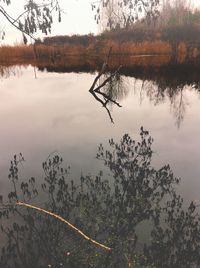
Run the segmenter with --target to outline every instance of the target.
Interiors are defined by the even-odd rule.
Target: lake
[[[200,186],[200,167],[199,163],[200,155],[200,123],[200,89],[198,78],[192,76],[187,79],[181,74],[179,78],[157,73],[153,76],[148,74],[141,76],[137,74],[123,73],[112,86],[111,98],[120,105],[112,102],[103,107],[101,103],[89,90],[98,72],[87,73],[83,72],[57,72],[53,69],[50,73],[46,69],[40,70],[31,66],[2,68],[0,83],[0,121],[1,125],[0,142],[1,153],[0,158],[0,194],[4,195],[11,190],[11,186],[7,178],[10,162],[14,154],[22,153],[26,161],[20,169],[20,177],[25,178],[32,176],[40,179],[43,177],[42,164],[51,154],[57,153],[63,157],[65,163],[71,167],[71,176],[75,181],[82,175],[91,174],[95,176],[103,167],[102,162],[96,159],[97,149],[100,143],[107,148],[109,139],[113,138],[118,143],[126,132],[134,139],[138,140],[141,126],[150,133],[154,140],[152,147],[153,153],[152,166],[159,168],[165,164],[169,164],[176,177],[180,177],[181,181],[177,189],[188,205],[193,200],[198,203],[200,196],[199,192]],[[105,88],[104,93],[108,93],[109,88]],[[99,95],[101,99],[106,100]]]
[[[41,71],[37,71],[37,79],[32,66],[11,69],[9,78],[2,76],[0,91],[0,111],[1,133],[0,145],[1,151],[0,161],[1,179],[0,184],[1,192],[7,191],[7,176],[9,163],[14,154],[22,152],[26,160],[25,167],[32,176],[38,176],[42,174],[41,163],[53,152],[58,152],[70,166],[75,177],[83,173],[95,173],[100,168],[99,161],[95,159],[97,148],[100,143],[107,145],[110,138],[119,141],[126,132],[136,140],[139,136],[139,130],[142,125],[148,131],[154,139],[153,149],[155,153],[153,157],[153,161],[157,167],[169,163],[176,176],[181,177],[181,190],[189,200],[200,200],[199,192],[200,186],[200,167],[198,163],[200,158],[200,127],[199,123],[200,117],[200,98],[199,89],[187,84],[176,90],[168,88],[159,90],[156,82],[127,76],[122,76],[123,85],[116,95],[121,107],[114,105],[110,106],[114,124],[111,121],[106,110],[88,91],[96,75],[95,73],[61,73]]]

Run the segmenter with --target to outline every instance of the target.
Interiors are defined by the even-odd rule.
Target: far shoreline
[[[195,67],[200,66],[200,27],[176,27],[178,26],[160,30],[152,29],[145,30],[143,29],[136,29],[131,31],[125,30],[121,30],[106,32],[96,36],[90,34],[86,35],[61,36],[47,37],[42,41],[37,39],[33,45],[27,45],[23,44],[12,46],[8,46],[4,45],[0,46],[0,64],[5,65],[28,64],[37,65],[41,62],[48,62],[48,66],[55,65],[76,65],[82,65],[82,61],[97,65],[107,61],[110,50],[109,61],[109,66],[114,69],[120,64],[127,67],[134,67],[155,68],[173,66],[190,65]]]

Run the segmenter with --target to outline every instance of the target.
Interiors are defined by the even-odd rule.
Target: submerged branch
[[[104,245],[94,240],[85,234],[84,233],[69,222],[60,216],[58,215],[43,209],[32,205],[21,202],[17,202],[16,205],[25,207],[36,210],[43,213],[47,214],[55,218],[69,226],[72,229],[81,236],[85,239],[92,243],[93,244],[104,249],[108,251],[109,251],[113,250],[111,248]]]
[[[94,91],[98,91],[103,87],[109,82],[112,81],[112,80],[119,72],[122,67],[123,66],[119,66],[119,68],[106,79],[105,79],[103,83],[96,88],[95,87]],[[100,75],[96,76],[98,77]],[[101,77],[97,78],[99,79]],[[96,81],[95,85],[97,83]]]
[[[106,110],[112,123],[114,123],[111,113],[108,107],[107,106],[108,103],[111,102],[115,104],[119,107],[122,107],[118,102],[108,95],[101,91],[100,90],[110,82],[112,82],[112,80],[119,72],[122,66],[119,66],[117,70],[113,73],[111,73],[109,77],[107,77],[98,87],[97,84],[100,79],[102,75],[104,75],[108,68],[108,62],[112,49],[112,47],[111,47],[108,54],[107,60],[103,65],[101,70],[95,78],[89,90],[89,91],[94,97],[97,101],[99,101]],[[97,96],[97,94],[102,96],[104,99],[104,101],[100,98]]]

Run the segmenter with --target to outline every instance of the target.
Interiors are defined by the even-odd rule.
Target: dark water
[[[53,70],[49,72],[36,70],[36,74],[32,66],[19,68],[15,67],[0,72],[2,76],[0,82],[0,122],[1,126],[0,141],[1,154],[0,159],[0,189],[2,196],[12,188],[7,178],[9,166],[9,161],[15,154],[22,152],[26,161],[20,169],[20,176],[24,179],[28,176],[34,176],[40,180],[42,176],[42,162],[52,153],[57,153],[63,157],[65,163],[71,165],[71,175],[76,181],[82,173],[95,175],[102,167],[102,162],[96,159],[97,146],[101,143],[108,148],[108,141],[111,137],[116,141],[120,140],[126,132],[134,139],[139,139],[140,126],[149,131],[154,140],[152,147],[153,153],[151,165],[157,168],[169,164],[175,176],[180,177],[181,181],[177,189],[188,205],[193,199],[197,204],[200,199],[200,181],[199,177],[200,171],[199,161],[200,157],[200,127],[199,123],[200,117],[200,89],[198,75],[192,74],[186,77],[182,71],[175,77],[172,72],[158,73],[124,73],[115,81],[109,96],[123,107],[120,107],[114,103],[108,103],[105,108],[100,101],[91,94],[89,90],[97,73],[58,73]],[[110,88],[106,88],[104,93],[108,94]]]

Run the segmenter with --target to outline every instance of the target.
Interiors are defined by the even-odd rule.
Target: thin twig
[[[80,230],[73,225],[69,222],[60,216],[58,215],[41,208],[28,204],[27,204],[23,202],[17,202],[16,205],[25,207],[36,210],[40,212],[42,212],[51,216],[57,219],[66,224],[72,229],[85,239],[89,241],[95,245],[100,247],[108,251],[109,251],[113,250],[111,248],[104,245],[96,241],[89,237]]]
[[[119,107],[122,107],[119,103],[111,98],[106,94],[102,92],[98,89],[99,90],[95,90],[95,92],[96,92],[104,97],[106,101],[103,106],[106,106],[109,101],[114,103],[115,104]]]
[[[113,73],[105,80],[104,81],[101,85],[94,89],[94,91],[98,91],[103,87],[117,75],[122,67],[121,64],[118,69]]]
[[[94,90],[93,90],[89,92],[94,96],[94,98],[98,101],[99,101],[106,110],[108,114],[112,124],[113,122],[114,124],[114,120],[113,120],[110,110],[106,107],[108,106],[106,106],[109,100],[106,100],[105,104],[104,101],[100,98],[99,98]]]
[[[15,19],[10,16],[9,15],[1,5],[0,8],[0,13],[2,13],[2,14],[7,20],[10,24],[11,24],[17,29],[23,33],[27,35],[32,38],[32,39],[36,41],[36,38],[31,34],[22,29],[18,26],[17,27]]]

